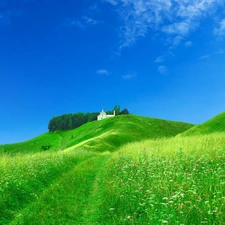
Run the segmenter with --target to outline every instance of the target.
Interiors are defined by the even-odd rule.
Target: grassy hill
[[[51,146],[49,150],[56,151],[65,149],[69,147],[73,149],[81,148],[100,152],[107,151],[113,151],[122,145],[126,143],[151,138],[158,138],[174,136],[194,126],[191,124],[185,123],[145,117],[133,115],[122,115],[116,117],[107,119],[100,121],[94,121],[83,125],[73,130],[65,131],[59,131],[50,133],[46,133],[28,141],[14,144],[2,145],[0,147],[0,152],[17,153],[31,153],[43,151],[43,146]]]
[[[23,225],[28,224],[41,225],[57,224],[76,225],[101,225],[167,224],[171,225],[178,224],[225,224],[225,135],[220,132],[197,136],[183,137],[177,134],[194,126],[189,124],[130,115],[126,115],[85,124],[77,129],[64,132],[47,133],[26,142],[1,146],[0,163],[0,225]],[[47,151],[40,150],[41,146],[50,144],[53,146]],[[7,152],[18,153],[20,154],[11,154]]]
[[[186,131],[179,135],[180,136],[190,136],[194,135],[209,134],[217,132],[225,132],[225,112],[223,112],[221,113],[207,121],[201,124]]]

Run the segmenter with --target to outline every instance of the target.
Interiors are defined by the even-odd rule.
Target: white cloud
[[[96,25],[98,22],[98,21],[92,18],[85,16],[83,17],[82,18],[84,22],[84,23],[92,25]]]
[[[99,10],[98,6],[96,5],[98,4],[95,4],[91,6],[88,8],[91,12],[92,11],[98,12]]]
[[[223,49],[220,49],[214,52],[212,52],[208,54],[202,55],[203,56],[199,57],[199,60],[204,60],[209,59],[209,58],[214,56],[215,55],[223,55],[225,53]]]
[[[117,0],[104,0],[104,1],[112,4],[113,5],[117,5]]]
[[[188,41],[185,43],[185,47],[188,48],[192,46],[194,44],[190,41]]]
[[[118,12],[123,23],[120,29],[121,42],[119,48],[128,47],[135,43],[139,37],[145,37],[149,30],[152,30],[164,33],[169,38],[165,38],[173,45],[179,45],[182,40],[186,38],[193,31],[197,29],[200,25],[202,19],[208,15],[214,14],[212,13],[225,2],[222,0],[104,0],[112,5],[117,8],[117,12]],[[225,31],[225,21],[221,21],[221,26],[214,32],[219,35],[223,35]]]
[[[154,62],[156,63],[160,63],[164,62],[165,58],[164,60],[164,56],[160,56],[156,58]]]
[[[199,56],[199,60],[204,60],[210,58],[210,56],[211,55],[207,54],[205,55],[204,55],[200,57]]]
[[[177,35],[177,36],[173,38],[171,43],[173,47],[174,46],[178,46],[184,38],[180,35]]]
[[[219,24],[219,27],[214,29],[214,34],[217,36],[221,38],[221,37],[225,36],[225,19],[222,19]]]
[[[165,66],[160,66],[159,65],[158,70],[161,74],[166,74],[168,70],[169,69]]]
[[[95,25],[99,23],[98,21],[90,17],[84,16],[82,17],[81,18],[81,19],[70,18],[66,19],[63,23],[64,26],[71,27],[79,27],[83,29],[87,26],[90,25]]]
[[[132,79],[136,77],[136,76],[135,72],[134,74],[128,74],[121,77],[125,80],[129,80]]]
[[[83,24],[78,20],[77,20],[73,18],[68,18],[70,19],[66,19],[63,23],[64,26],[69,27],[77,27],[84,28]]]
[[[190,30],[194,28],[193,25],[191,27],[189,23],[185,21],[186,22],[176,22],[172,24],[165,26],[162,27],[162,31],[168,34],[176,35],[185,36],[190,32]]]
[[[96,74],[105,75],[109,75],[109,72],[107,70],[103,69],[100,69],[96,71]]]
[[[217,54],[223,55],[225,53],[223,49],[219,49],[219,50],[214,53]]]

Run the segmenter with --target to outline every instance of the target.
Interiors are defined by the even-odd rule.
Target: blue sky
[[[80,1],[66,0],[0,0],[0,144],[24,141],[46,132],[49,120],[54,116],[68,113],[101,111],[102,107],[107,110],[112,108],[117,104],[134,114],[199,124],[225,110],[225,4],[223,0],[87,0]]]

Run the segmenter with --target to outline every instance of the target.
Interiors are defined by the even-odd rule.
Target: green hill
[[[152,139],[166,137],[171,137],[187,130],[194,126],[191,124],[185,123],[145,117],[133,115],[122,115],[116,117],[98,121],[89,122],[73,130],[65,131],[58,131],[50,133],[46,133],[28,141],[19,143],[4,145],[0,145],[0,152],[17,153],[32,153],[44,151],[45,147],[49,145],[49,150],[54,151],[63,150],[72,146],[72,149],[79,148],[101,152],[106,151],[115,151],[117,148],[126,143],[147,139]]]
[[[126,115],[88,123],[74,130],[47,133],[26,142],[0,146],[0,197],[0,225],[48,224],[82,224],[87,225],[108,224],[112,225],[143,224],[225,224],[225,179],[224,175],[225,167],[224,159],[225,141],[224,133],[220,132],[198,136],[183,137],[176,135],[194,126],[190,124],[137,116],[133,115]],[[48,150],[44,151],[42,147],[51,146]]]
[[[181,134],[178,135],[180,136],[189,136],[196,135],[209,134],[217,132],[225,132],[225,112],[223,112],[221,113],[207,121],[201,124],[186,131]]]

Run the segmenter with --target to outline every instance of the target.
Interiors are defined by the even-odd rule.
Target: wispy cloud
[[[128,80],[132,79],[136,77],[136,73],[132,73],[134,74],[127,74],[122,76],[122,77],[124,80]]]
[[[225,18],[221,20],[219,24],[219,27],[214,29],[214,34],[220,38],[224,36],[225,36]]]
[[[214,53],[217,54],[223,55],[225,53],[223,49],[219,49],[219,50]]]
[[[96,71],[96,74],[103,75],[109,75],[110,73],[105,69],[100,69]]]
[[[199,60],[203,60],[208,59],[211,57],[209,56],[211,55],[208,54],[204,55],[200,57],[199,56]]]
[[[71,18],[67,18],[62,24],[63,26],[70,27],[79,27],[83,29],[88,26],[91,25],[95,25],[99,23],[100,22],[90,17],[84,16],[79,19]]]
[[[128,47],[135,43],[137,39],[141,37],[145,37],[149,30],[154,30],[158,32],[164,33],[168,38],[164,38],[168,41],[173,45],[178,45],[184,39],[193,31],[199,27],[203,18],[210,14],[210,15],[225,1],[221,0],[155,0],[148,1],[150,0],[103,0],[106,2],[116,7],[121,19],[123,24],[120,29],[121,42],[119,48]],[[220,35],[224,35],[224,26],[225,21],[221,21],[220,28],[214,32]]]
[[[96,5],[98,4],[93,4],[95,5],[91,5],[88,9],[91,11],[98,12],[99,10],[98,6]]]
[[[171,57],[175,57],[175,55],[170,51],[168,51],[164,53],[155,59],[154,62],[157,64],[161,64],[166,61],[167,58]]]
[[[160,66],[159,65],[158,70],[161,74],[167,74],[168,70],[169,69],[165,66]]]
[[[83,24],[78,20],[73,18],[69,18],[65,20],[62,24],[63,26],[70,27],[77,27],[84,28]]]
[[[113,5],[117,5],[118,4],[117,0],[105,0],[105,2],[111,3]]]
[[[212,52],[208,54],[202,55],[203,56],[199,57],[199,60],[204,60],[209,59],[209,58],[214,56],[217,55],[221,55],[225,54],[225,51],[223,49],[219,49],[219,50]]]
[[[156,58],[154,62],[157,63],[161,63],[165,61],[165,57],[164,56],[160,56]]]
[[[190,41],[186,41],[188,42],[184,42],[186,43],[184,44],[186,48],[188,48],[192,46],[194,44]]]
[[[83,22],[86,24],[95,25],[99,23],[98,21],[92,18],[85,16],[83,17],[82,18]]]
[[[172,24],[163,26],[162,29],[162,31],[168,34],[174,35],[185,36],[193,29],[194,29],[196,25],[196,23],[194,27],[192,23],[192,26],[190,26],[190,24],[186,21],[182,21],[184,22],[176,22]]]

